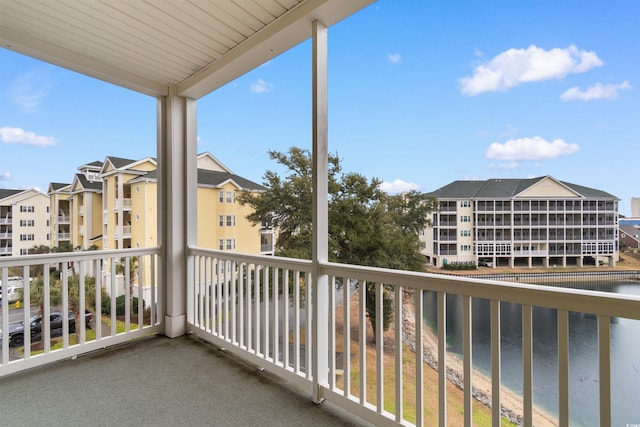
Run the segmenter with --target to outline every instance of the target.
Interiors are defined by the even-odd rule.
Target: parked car
[[[8,277],[7,290],[7,298],[9,303],[13,303],[19,299],[19,290],[24,288],[23,278],[18,276]],[[2,300],[2,289],[4,285],[0,279],[0,303]]]
[[[478,261],[478,265],[484,267],[488,267],[492,268],[493,266],[493,262],[487,260],[481,259]]]
[[[23,345],[24,341],[24,321],[20,321],[9,324],[8,333],[10,346],[14,347]],[[32,316],[29,322],[30,328],[31,342],[41,340],[42,332],[42,317],[39,313]],[[62,334],[63,326],[63,317],[62,312],[56,311],[50,312],[50,335],[54,336]],[[69,330],[69,333],[75,333],[76,329],[75,320],[75,316],[73,311],[69,311],[67,318]],[[93,315],[88,309],[85,313],[85,323],[87,328],[89,328]],[[0,329],[0,339],[2,339],[3,333]]]

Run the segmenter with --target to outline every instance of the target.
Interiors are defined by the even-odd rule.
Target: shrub
[[[125,301],[126,295],[121,295],[116,298],[116,315],[119,316],[125,315]],[[102,312],[105,314],[111,314],[111,300],[109,299],[103,301],[102,306]],[[133,296],[131,306],[132,312],[136,313],[138,310],[138,298]],[[145,308],[144,299],[143,301],[143,311]]]

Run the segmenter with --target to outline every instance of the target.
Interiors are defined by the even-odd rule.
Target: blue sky
[[[550,175],[558,179],[607,191],[621,199],[620,213],[630,215],[630,197],[640,197],[635,162],[640,132],[640,4],[637,0],[579,1],[464,1],[382,0],[329,29],[329,145],[343,160],[344,169],[380,179],[389,192],[413,189],[429,192],[458,179],[521,178]],[[46,188],[50,182],[70,182],[78,166],[110,155],[136,159],[156,154],[155,100],[0,48],[0,188]],[[269,149],[284,151],[293,146],[311,148],[311,46],[307,41],[198,101],[199,152],[209,151],[240,176],[259,182],[267,169],[279,170],[266,154]]]

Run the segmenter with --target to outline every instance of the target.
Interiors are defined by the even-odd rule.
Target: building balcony
[[[7,232],[5,233],[0,233],[0,239],[12,239],[13,235],[12,233]]]
[[[66,232],[62,232],[57,234],[57,239],[60,241],[67,241],[71,239],[71,233]]]
[[[0,225],[8,225],[12,224],[12,217],[0,217]]]
[[[0,255],[10,255],[12,252],[12,247],[8,247],[6,246],[4,247],[0,247]]]
[[[60,224],[69,224],[71,220],[71,217],[67,215],[58,215],[57,218],[57,223]]]
[[[84,216],[85,212],[85,210],[84,206],[80,206],[78,212],[80,216]]]
[[[559,399],[557,422],[567,421],[570,396],[569,312],[588,313],[597,320],[597,373],[600,423],[610,425],[612,406],[612,381],[622,381],[612,377],[611,348],[611,325],[623,319],[640,320],[640,298],[599,292],[470,279],[321,262],[317,274],[327,279],[313,280],[311,261],[238,254],[194,248],[188,249],[188,284],[181,288],[186,306],[184,335],[174,340],[160,336],[165,332],[166,307],[171,306],[158,270],[160,252],[159,248],[110,251],[95,251],[0,259],[0,274],[5,278],[12,267],[62,264],[61,286],[73,287],[73,273],[85,278],[86,296],[94,286],[110,295],[110,313],[105,313],[102,292],[94,303],[65,299],[56,303],[64,313],[77,304],[80,312],[90,308],[94,316],[88,328],[81,321],[75,331],[65,322],[57,335],[45,321],[43,342],[26,334],[22,346],[11,346],[12,338],[3,333],[0,377],[20,372],[3,380],[3,395],[38,393],[44,387],[54,392],[64,383],[64,393],[52,400],[26,399],[19,405],[5,398],[0,403],[3,416],[26,423],[38,419],[71,421],[82,414],[70,409],[80,401],[102,403],[92,408],[92,416],[107,421],[115,416],[174,424],[208,424],[214,419],[223,425],[270,424],[296,424],[302,418],[310,425],[332,425],[355,421],[354,414],[377,425],[423,425],[426,406],[417,408],[418,421],[392,409],[425,401],[424,369],[431,369],[409,349],[425,347],[424,334],[435,336],[436,367],[455,366],[455,357],[446,352],[446,298],[460,295],[462,335],[464,360],[472,361],[471,336],[478,318],[470,315],[476,301],[486,301],[489,318],[500,320],[501,304],[515,305],[522,326],[522,415],[527,426],[541,414],[533,403],[533,311],[544,307],[556,313],[558,326],[558,357],[557,386],[546,384]],[[500,384],[501,323],[491,320],[490,357],[496,368],[486,377],[465,363],[461,375],[463,400],[471,405],[471,385],[488,381],[489,399],[495,409],[500,407],[503,390],[495,385]],[[401,319],[383,336],[381,326],[374,335],[368,325],[365,289],[387,292],[393,301],[393,319]],[[431,333],[421,321],[404,332],[408,319],[424,317],[426,292],[437,300],[437,331]],[[13,320],[26,320],[38,310],[37,304],[18,311],[3,298],[0,306],[3,332]],[[435,409],[444,418],[448,408],[445,375],[438,375]],[[116,296],[128,295],[129,291],[144,304],[134,305],[125,297],[124,315],[116,317]],[[137,265],[136,274],[119,274],[118,266]],[[383,301],[377,297],[375,305],[376,319],[382,319]],[[388,390],[401,390],[418,377],[418,384],[386,398]],[[45,320],[56,307],[44,301]],[[328,403],[319,407],[309,403],[320,396]],[[65,360],[44,370],[31,368]],[[380,372],[396,372],[389,378]],[[383,386],[384,381],[392,381],[392,387]],[[25,280],[25,289],[34,286]],[[154,392],[163,389],[163,398]],[[416,414],[416,407],[405,412]]]
[[[121,209],[126,210],[131,210],[132,208],[132,203],[131,198],[123,198],[121,199],[116,199],[114,205],[114,209],[117,210]]]

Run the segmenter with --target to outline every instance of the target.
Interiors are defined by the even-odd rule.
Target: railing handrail
[[[293,258],[267,256],[263,255],[257,255],[235,252],[214,250],[195,247],[188,247],[188,255],[199,256],[207,256],[221,258],[232,258],[237,261],[253,264],[265,265],[271,267],[279,267],[292,269],[296,269],[307,272],[311,272],[312,266],[312,261],[308,260]]]
[[[160,247],[152,247],[150,248],[140,248],[109,250],[87,251],[64,252],[44,254],[32,254],[20,256],[4,257],[0,259],[0,268],[5,267],[13,267],[39,265],[49,263],[58,263],[72,261],[94,260],[115,257],[139,256],[153,254],[160,254]]]
[[[416,289],[464,295],[484,299],[505,301],[542,307],[640,320],[640,296],[616,294],[596,291],[553,287],[456,276],[445,276],[437,274],[405,271],[362,266],[358,266],[327,262],[319,262],[320,273],[338,277],[349,277],[370,282],[391,284]]]

